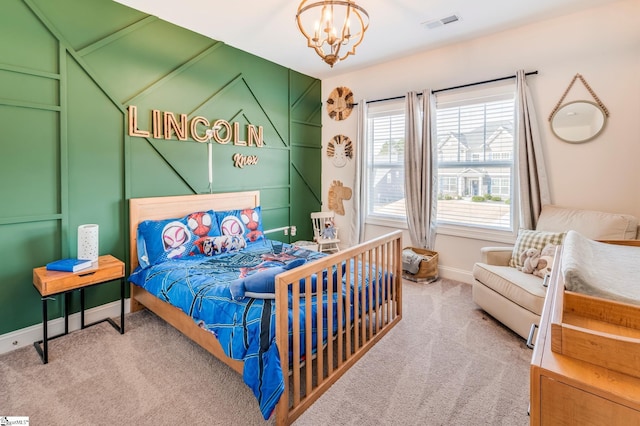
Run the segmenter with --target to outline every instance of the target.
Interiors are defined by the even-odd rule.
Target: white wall
[[[538,116],[551,188],[552,203],[564,206],[632,214],[640,217],[640,77],[640,0],[627,0],[502,32],[322,80],[323,100],[336,86],[346,86],[352,90],[357,102],[364,98],[370,100],[403,95],[409,90],[438,89],[515,74],[515,70],[538,71],[538,75],[528,78]],[[581,144],[570,144],[559,140],[551,133],[547,119],[576,73],[581,73],[610,113],[605,129],[597,139]],[[436,249],[440,254],[441,275],[470,282],[473,263],[479,260],[479,248],[489,245],[501,245],[495,242],[440,235],[436,239]],[[347,186],[353,187],[355,169],[353,161],[343,168],[333,166],[326,155],[326,145],[333,136],[343,133],[355,141],[357,107],[348,119],[338,122],[323,114],[323,203],[326,210],[328,189],[333,179],[341,180]],[[336,219],[342,241],[350,242],[349,226],[354,205],[350,201],[345,203],[346,215]],[[592,99],[581,83],[576,82],[565,100]],[[386,233],[389,228],[367,225],[366,238]],[[405,231],[404,244],[410,246],[410,239]]]

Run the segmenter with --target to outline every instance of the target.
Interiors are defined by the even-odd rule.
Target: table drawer
[[[52,295],[88,286],[95,284],[118,279],[124,277],[124,263],[109,255],[105,255],[100,257],[96,268],[81,271],[74,273],[46,270],[46,267],[36,268],[33,273],[33,283],[42,296]]]

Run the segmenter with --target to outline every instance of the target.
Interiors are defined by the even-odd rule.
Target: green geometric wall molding
[[[3,133],[0,160],[0,179],[11,184],[0,185],[3,206],[0,210],[0,309],[5,320],[0,321],[0,335],[41,322],[40,299],[32,284],[32,269],[59,258],[76,255],[77,226],[92,222],[100,225],[100,252],[128,261],[127,199],[138,197],[209,193],[207,146],[192,139],[185,141],[136,137],[128,135],[128,107],[133,104],[138,110],[138,128],[150,130],[151,110],[205,117],[212,122],[218,119],[239,123],[242,133],[248,125],[263,126],[264,147],[213,144],[213,192],[260,189],[265,228],[297,225],[297,239],[311,239],[309,212],[321,209],[321,85],[320,81],[109,0],[2,0],[0,19],[0,127]],[[94,307],[119,298],[117,283],[87,289],[87,308]],[[235,153],[258,156],[258,165],[235,168],[232,158]],[[61,300],[49,304],[50,318],[62,316]],[[72,312],[79,308],[78,295],[72,295]]]

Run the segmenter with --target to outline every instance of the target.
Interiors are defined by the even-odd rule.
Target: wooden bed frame
[[[337,335],[325,342],[323,350],[317,351],[312,360],[300,362],[300,328],[311,337],[311,302],[307,303],[306,322],[301,326],[297,319],[293,318],[293,361],[289,361],[289,328],[288,309],[276,309],[276,340],[283,370],[290,366],[289,377],[285,376],[285,390],[276,407],[275,416],[277,426],[290,424],[395,325],[402,318],[401,232],[397,231],[280,274],[276,278],[276,306],[286,306],[299,314],[300,298],[311,298],[311,276],[347,264],[355,265],[356,274],[347,268],[344,276],[349,283],[357,282],[358,276],[382,276],[382,287],[375,295],[370,285],[367,290],[354,294],[353,301],[348,291],[344,298],[338,298],[336,317],[338,324],[333,324],[333,306],[328,303],[327,318],[323,318],[323,309],[318,309],[317,324],[326,323],[329,330],[337,326]],[[143,221],[180,217],[195,211],[255,208],[261,204],[259,191],[130,199],[130,264],[132,272],[138,265],[136,237],[138,223]],[[213,334],[197,326],[193,319],[179,309],[157,298],[137,285],[131,284],[131,312],[136,311],[146,307],[242,375],[243,361],[228,358]],[[333,297],[333,274],[328,274],[327,297]],[[306,339],[306,353],[312,353],[312,340]],[[348,306],[353,306],[354,318],[349,322]],[[301,280],[307,280],[303,292],[297,284]]]

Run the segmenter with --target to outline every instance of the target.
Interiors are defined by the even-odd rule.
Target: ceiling
[[[306,41],[297,28],[295,20],[299,0],[114,0],[126,5],[206,36],[305,74],[321,79],[352,71],[378,63],[538,21],[617,1],[613,0],[427,0],[356,0],[357,4],[366,9],[370,17],[370,26],[356,54],[330,68],[314,51],[306,46]],[[428,30],[423,23],[444,18],[456,14],[460,19],[456,22]]]

